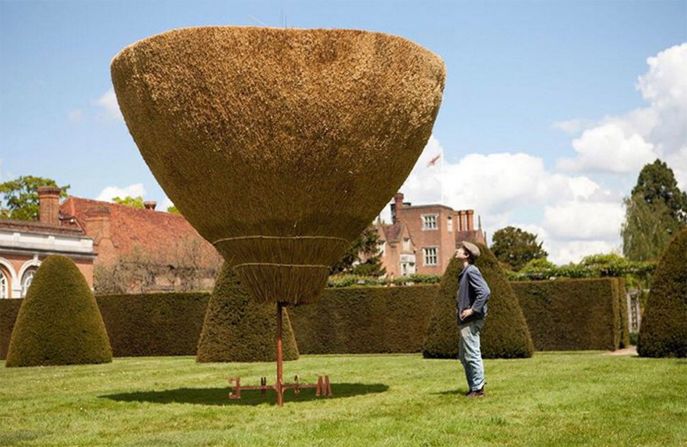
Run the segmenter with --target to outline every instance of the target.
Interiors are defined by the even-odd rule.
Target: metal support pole
[[[282,340],[282,304],[277,302],[277,323],[276,346],[277,374],[275,389],[277,396],[277,405],[281,407],[283,404],[283,363]]]

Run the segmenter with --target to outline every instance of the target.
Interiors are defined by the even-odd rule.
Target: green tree
[[[144,207],[144,200],[142,196],[135,196],[137,197],[127,196],[122,198],[118,196],[112,199],[113,202],[117,204],[143,209]]]
[[[380,276],[386,272],[381,266],[381,255],[379,252],[379,246],[380,240],[378,234],[374,225],[369,225],[351,245],[349,249],[339,262],[330,268],[330,274],[345,273],[352,273],[367,276]]]
[[[626,258],[636,261],[656,260],[661,255],[674,235],[687,225],[687,194],[679,189],[672,170],[663,161],[658,160],[644,166],[638,177],[637,183],[633,189],[630,196],[624,199],[626,210],[626,217],[621,229],[621,233],[623,240],[623,252]]]
[[[492,243],[491,250],[499,261],[514,271],[518,271],[530,261],[534,259],[544,259],[549,255],[542,247],[543,242],[537,242],[537,235],[512,226],[508,226],[495,232],[492,238]]]
[[[176,206],[172,205],[167,208],[167,212],[169,213],[176,214],[181,214],[179,210],[178,210]]]
[[[58,187],[54,179],[32,176],[21,176],[13,180],[10,180],[0,184],[0,218],[22,220],[38,220],[39,216],[39,199],[37,189],[42,186],[51,186]],[[68,189],[71,187],[67,185],[61,187],[60,198],[66,198]]]

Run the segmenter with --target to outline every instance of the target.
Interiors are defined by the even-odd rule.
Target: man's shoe
[[[482,388],[478,390],[472,391],[469,393],[467,395],[468,398],[475,398],[484,397],[485,395],[484,387],[482,387]]]

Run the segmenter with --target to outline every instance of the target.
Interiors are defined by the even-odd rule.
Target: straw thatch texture
[[[322,289],[326,267],[338,260],[349,244],[379,212],[404,181],[428,139],[441,101],[445,72],[443,62],[436,55],[407,40],[386,34],[347,30],[303,30],[263,28],[209,27],[174,30],[139,41],[121,51],[112,62],[112,77],[120,108],[135,142],[160,185],[191,224],[233,264],[256,298],[263,301],[306,302],[318,298],[301,294]],[[303,277],[288,274],[273,283],[311,281],[317,287],[293,288],[295,295],[275,297],[271,286],[262,293],[250,287],[250,276],[266,279],[275,271],[254,266],[242,272],[240,265],[248,263],[311,265],[299,269]],[[257,242],[255,236],[282,237]],[[255,260],[257,252],[267,254]]]

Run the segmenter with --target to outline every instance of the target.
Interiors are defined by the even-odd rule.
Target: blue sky
[[[676,165],[683,188],[687,179],[687,147],[682,108],[687,32],[687,1],[514,1],[491,2],[285,1],[264,2],[92,1],[16,2],[0,1],[0,181],[26,174],[55,178],[60,184],[70,184],[72,195],[104,198],[116,192],[145,192],[146,198],[168,203],[142,160],[112,100],[109,61],[121,48],[137,40],[173,28],[202,25],[241,25],[367,29],[401,35],[429,48],[445,59],[448,75],[443,102],[426,155],[443,153],[443,165],[427,170],[419,163],[404,189],[406,199],[416,203],[442,200],[456,208],[475,207],[489,232],[512,223],[538,232],[556,262],[566,262],[592,252],[618,249],[619,200],[632,187],[642,163],[657,155]],[[592,213],[595,223],[575,220]],[[654,70],[647,60],[656,57]],[[485,178],[474,173],[486,170]]]

